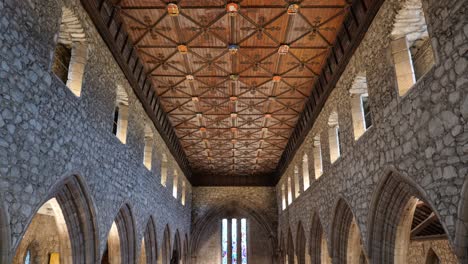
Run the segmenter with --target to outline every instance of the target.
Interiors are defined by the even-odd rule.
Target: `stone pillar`
[[[87,59],[87,47],[85,43],[79,42],[74,42],[72,45],[71,57],[68,74],[68,79],[66,85],[78,98],[81,94],[81,90],[83,81],[84,71]]]
[[[392,41],[392,53],[394,61],[399,94],[401,96],[405,95],[408,91],[416,82],[411,54],[406,36],[399,38]]]
[[[228,219],[227,230],[228,243],[227,252],[227,256],[228,264],[232,264],[232,219]]]

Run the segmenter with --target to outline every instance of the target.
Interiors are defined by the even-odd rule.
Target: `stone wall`
[[[430,250],[433,250],[436,255],[437,255],[439,259],[441,264],[450,264],[459,263],[456,257],[453,253],[449,244],[447,240],[434,240],[432,241],[411,242],[408,253],[408,264],[414,264],[427,263],[426,261]]]
[[[27,251],[29,250],[32,264],[49,264],[49,254],[56,252],[60,252],[60,247],[59,236],[54,216],[49,215],[37,214],[33,219],[28,230],[23,238],[18,250],[18,252],[13,260],[13,264],[23,264]]]
[[[13,257],[22,237],[39,207],[53,195],[53,190],[68,177],[75,176],[82,182],[92,211],[97,243],[97,260],[102,255],[111,225],[123,204],[129,204],[135,228],[136,252],[140,252],[139,247],[150,216],[155,218],[158,246],[162,244],[163,229],[168,225],[172,238],[178,229],[182,237],[190,234],[191,187],[154,127],[153,165],[150,171],[143,164],[145,123],[150,122],[143,108],[78,0],[30,0],[24,1],[0,0],[0,198],[2,240],[0,244],[4,260]],[[85,32],[88,57],[86,63],[81,93],[79,98],[51,72],[52,57],[60,29],[60,20],[63,9],[72,11],[78,17]],[[129,96],[129,118],[126,144],[122,144],[112,133],[113,118],[117,86],[123,87]],[[167,188],[160,184],[160,166],[163,152],[167,155],[169,168]],[[175,169],[179,176],[178,200],[172,196],[172,177]],[[187,190],[185,207],[180,203],[182,180],[186,182]]]
[[[337,201],[341,198],[349,205],[359,227],[365,251],[370,263],[387,263],[376,252],[389,252],[392,244],[374,240],[376,230],[386,225],[384,217],[374,215],[377,196],[385,190],[392,192],[384,183],[387,177],[394,177],[409,184],[419,197],[428,203],[436,213],[448,235],[450,246],[455,249],[460,258],[466,258],[468,219],[467,205],[468,141],[468,8],[466,0],[448,1],[423,0],[430,39],[435,57],[435,65],[403,96],[399,96],[397,87],[391,48],[391,34],[396,14],[405,5],[403,0],[386,0],[376,16],[363,41],[355,53],[313,126],[288,168],[277,185],[277,205],[279,212],[279,233],[287,234],[288,229],[292,230],[295,244],[297,225],[303,223],[307,240],[313,213],[319,214],[329,249],[334,251],[330,238]],[[314,179],[313,137],[320,134],[323,160],[323,174],[318,180],[311,180],[311,187],[303,192],[301,175],[301,193],[285,211],[281,210],[281,185],[287,186],[288,177],[294,178],[294,165],[302,166],[303,153],[308,153],[310,178]],[[357,75],[364,72],[366,76],[373,124],[358,140],[354,140],[350,90]],[[337,109],[342,150],[340,158],[331,165],[328,138],[328,120],[332,112]],[[389,201],[387,211],[394,215],[402,213],[392,206],[393,201]]]
[[[276,253],[276,247],[277,239],[275,233],[278,218],[277,213],[275,193],[275,189],[271,187],[193,187],[192,230],[192,264],[217,264],[221,263],[221,221],[224,218],[246,218],[248,222],[248,257],[249,263],[267,264],[276,263],[274,257]]]

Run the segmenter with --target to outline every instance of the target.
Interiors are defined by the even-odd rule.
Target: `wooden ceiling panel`
[[[287,13],[292,2],[284,0],[240,0],[238,12],[228,13],[226,9],[227,0],[178,0],[171,2],[177,4],[179,10],[171,14],[168,10],[169,2],[165,0],[123,0],[119,1],[81,0],[93,15],[110,16],[98,25],[101,33],[108,29],[106,42],[120,34],[119,22],[123,23],[122,31],[126,31],[139,59],[138,63],[144,68],[144,74],[130,80],[133,86],[143,84],[141,90],[150,101],[144,104],[147,111],[165,111],[151,119],[167,118],[158,126],[167,142],[171,141],[175,147],[170,150],[184,162],[184,166],[203,179],[226,177],[225,182],[236,181],[247,183],[256,175],[260,179],[284,168],[284,156],[292,156],[290,144],[297,144],[297,129],[302,129],[303,121],[299,127],[297,122],[304,117],[303,111],[317,111],[309,100],[314,88],[321,95],[323,88],[317,88],[317,81],[320,77],[329,57],[336,48],[335,42],[345,19],[351,11],[349,0],[307,0],[297,1],[299,8],[297,13]],[[118,19],[117,27],[111,29],[109,25],[115,14]],[[126,50],[121,47],[117,48],[111,42],[113,53]],[[367,12],[367,8],[357,7],[356,14]],[[372,0],[356,0],[361,6]],[[126,70],[126,75],[135,74],[135,69]],[[118,63],[122,66],[125,60],[118,56]],[[174,131],[168,131],[168,121]],[[156,101],[153,94],[149,88],[157,93]],[[92,9],[102,9],[97,12]]]

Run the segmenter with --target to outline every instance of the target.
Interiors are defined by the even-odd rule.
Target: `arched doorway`
[[[56,261],[67,264],[70,263],[92,263],[96,262],[96,256],[97,240],[95,239],[96,229],[94,221],[94,211],[84,185],[77,176],[73,176],[68,178],[56,185],[48,199],[41,206],[33,217],[16,249],[16,253],[13,259],[13,263],[23,263],[25,258],[29,257],[33,263],[39,261],[43,263],[56,263]]]

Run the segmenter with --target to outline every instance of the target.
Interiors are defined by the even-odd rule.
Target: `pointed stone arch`
[[[162,240],[161,250],[162,264],[169,264],[171,259],[172,248],[171,247],[171,234],[170,230],[169,225],[166,225],[163,235],[163,242]]]
[[[335,208],[333,220],[331,228],[332,259],[333,263],[349,263],[347,264],[361,263],[361,259],[365,258],[362,247],[359,229],[349,205],[343,198],[340,198]],[[366,261],[362,260],[365,264]]]
[[[4,208],[5,208],[3,204],[4,203],[0,203],[0,263],[10,263],[10,247],[11,243],[10,240],[11,238],[9,224],[9,218],[8,214]]]
[[[176,230],[176,232],[174,236],[174,243],[172,249],[171,260],[171,264],[179,264],[181,260],[181,255],[182,257],[181,250],[182,246],[181,241],[179,230]]]
[[[121,208],[116,216],[109,233],[107,247],[103,257],[104,260],[107,256],[111,260],[110,263],[116,263],[111,258],[116,258],[120,259],[120,263],[136,263],[136,256],[135,249],[136,251],[135,227],[131,208],[129,204],[124,204]]]
[[[296,247],[297,263],[300,264],[305,264],[306,262],[306,238],[305,231],[303,227],[301,222],[299,222],[296,235]]]
[[[319,217],[318,213],[314,213],[312,217],[310,233],[309,251],[310,253],[311,263],[331,263],[330,257],[328,251],[326,240],[324,236],[323,228]]]
[[[295,254],[293,238],[291,230],[289,228],[288,232],[287,249],[287,262],[288,264],[292,264],[296,263],[295,260]]]
[[[51,206],[50,210],[54,212],[56,226],[59,237],[60,247],[62,251],[61,260],[66,263],[92,263],[96,262],[98,257],[97,250],[98,246],[96,237],[97,231],[97,227],[95,221],[95,212],[92,200],[88,194],[89,192],[87,187],[83,180],[77,175],[72,175],[60,181],[51,188],[52,191],[46,197],[29,221],[28,228],[40,210],[45,205]],[[17,255],[24,245],[19,244],[24,241],[18,241],[13,250]],[[29,231],[26,228],[25,234]]]
[[[158,256],[157,249],[157,240],[156,225],[153,216],[151,216],[148,221],[145,229],[144,238],[144,244],[142,244],[142,253],[144,253],[142,257],[142,258],[146,259],[144,263],[149,264],[157,264]]]
[[[439,264],[441,263],[440,259],[437,254],[436,254],[432,248],[430,248],[427,253],[426,258],[426,264]]]
[[[455,240],[454,244],[455,248],[455,252],[462,262],[463,261],[468,262],[468,180],[465,176],[465,180],[460,197],[461,197],[458,206],[456,226],[455,235]]]
[[[382,180],[374,192],[369,218],[369,236],[368,245],[370,256],[373,261],[385,263],[402,263],[407,262],[407,257],[410,241],[414,237],[426,226],[436,223],[440,226],[442,236],[447,233],[446,228],[443,223],[438,220],[440,218],[438,212],[433,209],[434,207],[426,197],[424,190],[411,180],[396,173],[390,171]],[[420,212],[420,207],[431,213],[424,221],[415,226],[414,219],[414,215]]]

